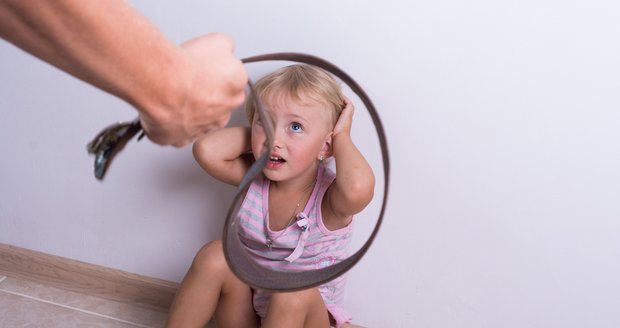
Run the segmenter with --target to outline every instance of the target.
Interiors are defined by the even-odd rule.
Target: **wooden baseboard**
[[[179,286],[177,283],[126,272],[26,249],[0,243],[0,275],[4,275],[38,282],[50,286],[121,302],[149,307],[161,310],[168,309]]]

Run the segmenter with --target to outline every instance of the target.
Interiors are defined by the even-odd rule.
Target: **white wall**
[[[374,247],[350,275],[348,303],[357,323],[372,327],[470,328],[489,327],[619,327],[620,298],[620,149],[620,56],[618,3],[610,0],[536,1],[447,0],[431,1],[181,1],[171,2],[131,1],[176,43],[207,31],[228,31],[236,40],[239,57],[278,51],[312,52],[337,64],[362,83],[380,110],[391,147],[393,180],[386,220]],[[0,41],[0,163],[0,242],[179,282],[196,251],[203,243],[220,235],[225,208],[234,190],[207,177],[193,162],[189,149],[160,148],[146,142],[131,143],[115,162],[105,182],[99,183],[92,176],[92,158],[85,153],[85,143],[102,127],[114,121],[131,119],[135,115],[128,105],[66,75]],[[376,138],[367,132],[372,128],[361,106],[355,122],[356,138],[381,177]],[[363,238],[376,216],[376,202],[357,222]],[[247,68],[256,76],[272,67],[256,65]]]

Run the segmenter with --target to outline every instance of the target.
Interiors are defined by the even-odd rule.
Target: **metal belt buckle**
[[[142,134],[138,137],[138,141],[142,139],[144,135],[139,119],[135,119],[134,121],[128,122],[122,122],[111,125],[102,130],[92,141],[88,143],[87,148],[88,153],[95,155],[94,170],[95,177],[100,180],[103,179],[114,157],[123,149],[127,142],[133,138],[138,132],[142,131]]]

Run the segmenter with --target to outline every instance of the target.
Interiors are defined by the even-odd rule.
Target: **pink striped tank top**
[[[268,202],[270,180],[263,177],[256,179],[249,188],[238,215],[240,219],[239,232],[240,239],[254,259],[260,264],[276,270],[291,271],[298,271],[319,269],[339,262],[347,257],[352,233],[352,223],[341,229],[330,231],[323,223],[321,212],[321,203],[327,189],[335,179],[335,174],[323,165],[319,165],[316,182],[309,200],[303,211],[298,214],[296,223],[280,231],[272,231],[269,227]],[[345,277],[341,276],[319,287],[319,291],[328,310],[339,326],[344,323],[349,322],[351,318],[343,307],[344,295]],[[253,297],[254,308],[259,316],[265,318],[271,292],[255,289]]]

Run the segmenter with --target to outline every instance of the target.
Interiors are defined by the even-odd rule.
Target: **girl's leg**
[[[204,327],[214,315],[219,328],[232,327],[250,327],[255,328],[259,326],[257,317],[253,311],[251,289],[237,278],[230,270],[225,260],[221,240],[208,243],[199,251],[182,283],[173,303],[166,327]]]
[[[302,290],[303,291],[275,293],[271,295],[270,301],[266,316],[263,323],[263,328],[277,328],[281,327],[292,328],[329,328],[330,324],[329,315],[322,298],[317,288]]]

